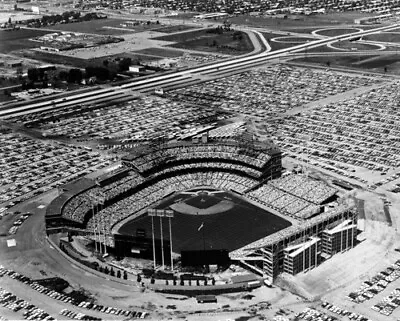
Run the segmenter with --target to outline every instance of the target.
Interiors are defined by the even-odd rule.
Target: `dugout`
[[[230,263],[229,253],[228,250],[209,250],[201,251],[198,250],[194,251],[181,251],[181,262],[183,267],[190,266],[216,265],[221,266],[229,265]]]

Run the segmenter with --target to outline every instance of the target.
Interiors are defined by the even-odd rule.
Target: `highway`
[[[339,41],[356,39],[359,37],[372,34],[383,31],[389,31],[400,27],[400,24],[395,24],[362,31],[358,31],[353,33],[320,39],[291,47],[269,52],[269,46],[266,45],[261,34],[257,33],[263,43],[263,52],[237,57],[222,61],[165,74],[139,80],[134,80],[130,82],[119,86],[96,90],[63,98],[48,101],[39,103],[28,104],[17,107],[6,107],[0,108],[0,118],[7,118],[42,111],[46,111],[58,108],[71,107],[92,101],[94,102],[99,98],[112,100],[116,96],[123,95],[133,91],[141,91],[148,92],[152,90],[173,84],[175,85],[189,83],[202,76],[208,76],[225,72],[238,70],[264,64],[268,61],[275,59],[284,58],[294,54],[299,53],[326,45],[333,42]]]

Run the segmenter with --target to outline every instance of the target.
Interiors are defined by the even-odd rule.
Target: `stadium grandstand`
[[[223,240],[224,247],[217,250],[229,250],[230,260],[272,280],[285,269],[297,272],[316,265],[328,256],[323,256],[324,249],[330,248],[329,256],[338,253],[337,244],[341,244],[340,251],[354,245],[354,228],[358,215],[353,207],[346,207],[335,202],[337,190],[322,182],[301,174],[281,176],[281,153],[272,143],[262,144],[258,142],[247,144],[240,140],[221,141],[166,143],[159,140],[143,151],[124,157],[119,165],[111,171],[91,179],[85,178],[61,187],[59,195],[47,208],[46,217],[47,232],[71,231],[87,236],[97,242],[105,244],[110,251],[119,252],[116,240],[120,238],[121,227],[136,220],[143,220],[149,208],[154,208],[164,201],[172,199],[174,205],[167,208],[196,209],[193,199],[201,203],[191,222],[198,222],[199,213],[211,213],[216,208],[228,209],[237,206],[237,210],[228,217],[229,221],[220,225],[226,227],[226,232],[236,243],[231,246],[227,245],[227,239]],[[243,231],[233,228],[234,232],[228,230],[235,225],[255,223],[266,224],[264,220],[270,221],[271,230],[266,234],[267,227],[260,226],[264,234],[254,235],[247,243]],[[341,230],[352,230],[353,241],[339,242],[336,237]],[[299,256],[304,255],[312,247],[313,260],[301,267]],[[238,213],[245,219],[244,223],[233,221]],[[329,229],[344,222],[350,222],[346,227]],[[240,233],[242,240],[237,242],[236,233]],[[193,201],[185,203],[189,193]],[[337,204],[332,209],[328,204]],[[256,214],[251,219],[251,210]],[[222,240],[220,229],[217,235]]]

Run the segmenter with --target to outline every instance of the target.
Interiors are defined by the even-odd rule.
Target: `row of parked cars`
[[[370,319],[360,314],[354,313],[356,312],[351,312],[341,308],[329,303],[330,302],[323,301],[322,306],[323,308],[328,309],[328,310],[341,316],[347,316],[350,320],[361,321],[371,321]]]
[[[336,318],[328,315],[324,313],[313,308],[309,308],[307,307],[301,312],[297,314],[296,313],[295,320],[318,321],[334,321],[338,319]]]
[[[138,318],[143,319],[148,316],[148,312],[133,311],[100,305],[95,304],[91,302],[83,301],[79,301],[69,296],[46,287],[19,273],[9,269],[6,269],[2,266],[0,266],[0,277],[7,275],[8,276],[25,284],[29,286],[40,293],[44,294],[53,299],[57,300],[77,306],[81,308],[97,311],[104,313],[133,318]],[[90,320],[88,319],[81,319],[84,320]]]
[[[389,296],[387,296],[380,302],[371,307],[374,310],[384,315],[388,316],[392,314],[395,309],[399,307],[400,303],[400,288],[396,288],[395,290],[391,292]]]
[[[0,304],[5,307],[15,312],[19,311],[24,309],[23,313],[23,317],[28,320],[33,320],[50,321],[55,319],[43,310],[28,302],[19,298],[12,293],[0,287]]]
[[[127,317],[133,318],[137,318],[144,319],[147,315],[148,317],[148,312],[132,311],[110,307],[94,304],[90,302],[84,301],[83,301],[77,306],[84,308],[89,309],[100,312],[110,314]]]
[[[67,309],[63,309],[60,311],[60,315],[67,317],[71,319],[81,320],[100,321],[103,319],[91,316],[81,313],[74,312]]]
[[[373,277],[369,280],[364,282],[357,291],[349,293],[348,298],[352,301],[358,303],[363,302],[372,298],[380,292],[382,292],[388,285],[390,283],[396,280],[400,277],[400,260],[398,260],[393,264]]]
[[[12,235],[16,234],[16,233],[21,225],[25,222],[25,220],[31,216],[33,214],[28,212],[23,214],[22,214],[20,218],[15,221],[14,221],[13,225],[9,230],[9,234]]]

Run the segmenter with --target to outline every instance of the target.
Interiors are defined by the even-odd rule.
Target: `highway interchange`
[[[86,103],[94,103],[99,100],[103,101],[111,101],[125,96],[132,91],[139,92],[151,92],[158,88],[166,88],[172,85],[187,85],[191,83],[196,82],[207,77],[224,75],[225,73],[237,71],[263,64],[268,61],[284,58],[291,56],[300,54],[311,49],[317,48],[334,42],[348,40],[355,40],[362,36],[378,33],[384,31],[390,31],[399,28],[400,24],[394,24],[332,37],[327,37],[295,46],[274,51],[270,51],[269,45],[260,32],[254,31],[260,42],[262,48],[259,52],[204,65],[150,77],[138,80],[134,80],[122,85],[108,88],[92,90],[91,92],[79,93],[67,97],[39,103],[29,103],[16,107],[6,106],[0,107],[0,118],[17,116],[35,112],[63,108]],[[354,54],[359,54],[362,52],[358,52]]]

